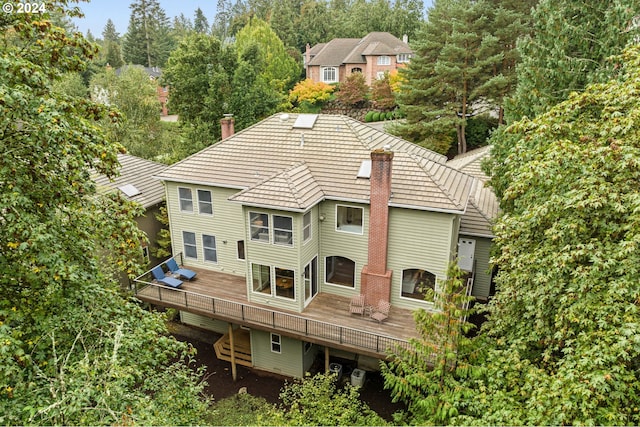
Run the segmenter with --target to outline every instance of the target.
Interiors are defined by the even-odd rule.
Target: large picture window
[[[193,203],[192,190],[189,188],[179,187],[178,190],[179,198],[180,212],[193,212]]]
[[[203,244],[204,260],[206,261],[213,262],[217,263],[217,255],[216,240],[215,236],[209,235],[202,235]]]
[[[277,244],[291,246],[293,243],[293,222],[292,217],[273,215],[274,235],[274,243]]]
[[[194,232],[183,231],[183,235],[184,255],[188,258],[197,259],[197,251],[196,236]]]
[[[429,290],[435,291],[436,280],[436,276],[432,273],[426,270],[420,269],[406,269],[402,271],[402,291],[401,295],[402,297],[428,301],[432,301]]]
[[[212,198],[211,191],[207,190],[201,190],[197,190],[198,200],[199,214],[208,215],[213,215],[213,211]]]
[[[336,67],[325,67],[321,69],[321,71],[322,81],[326,83],[333,83],[338,81],[338,71]]]
[[[363,230],[363,208],[349,206],[337,205],[336,210],[336,229],[340,231],[353,233],[362,234]]]
[[[339,256],[331,256],[326,258],[326,266],[325,270],[326,274],[326,282],[332,284],[350,287],[355,287],[355,280],[356,274],[355,263],[353,260]]]

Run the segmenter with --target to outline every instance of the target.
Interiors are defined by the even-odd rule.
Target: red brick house
[[[369,86],[376,79],[380,78],[383,74],[405,66],[409,62],[413,52],[407,42],[406,36],[401,40],[386,32],[371,32],[362,39],[348,38],[338,38],[325,43],[321,43],[314,46],[307,45],[305,56],[305,63],[306,77],[318,82],[333,83],[344,81],[349,75],[355,72],[361,72],[365,76],[366,82]]]

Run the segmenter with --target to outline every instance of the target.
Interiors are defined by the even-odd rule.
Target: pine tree
[[[103,40],[103,54],[105,63],[114,68],[120,68],[124,63],[120,43],[120,37],[111,19],[108,20],[102,32]]]
[[[209,24],[207,19],[202,10],[198,7],[195,12],[194,23],[193,27],[195,32],[206,34],[209,32]]]
[[[126,62],[151,67],[164,65],[173,46],[173,41],[170,30],[169,20],[165,12],[160,6],[157,0],[139,0],[130,4],[131,12],[129,25],[125,39],[123,49]]]

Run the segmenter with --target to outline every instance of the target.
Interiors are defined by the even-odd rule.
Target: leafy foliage
[[[337,100],[349,105],[354,105],[366,100],[369,90],[364,75],[359,72],[350,74],[340,85],[335,94]]]
[[[240,426],[274,425],[270,422],[272,416],[277,411],[276,407],[268,402],[264,399],[247,393],[242,394],[237,394],[219,401],[213,405],[207,416],[209,425]]]
[[[391,82],[391,73],[385,73],[383,77],[373,81],[371,89],[371,98],[373,101],[375,106],[379,108],[386,109],[396,106],[395,94]],[[397,73],[394,69],[394,74],[398,74]]]
[[[314,105],[330,100],[331,94],[334,90],[334,86],[332,86],[323,82],[315,82],[310,79],[306,79],[296,84],[289,94],[289,99],[292,103],[296,103],[299,105],[304,103]]]
[[[474,392],[466,383],[472,375],[481,370],[471,364],[468,352],[471,348],[471,341],[466,335],[474,325],[466,320],[473,310],[466,308],[473,298],[466,295],[466,289],[462,272],[455,263],[451,263],[447,272],[447,279],[440,281],[438,294],[433,295],[433,289],[428,289],[428,298],[434,300],[435,311],[415,310],[414,315],[420,338],[411,340],[409,349],[397,348],[392,352],[390,362],[381,362],[381,371],[385,381],[385,388],[389,388],[395,402],[401,400],[407,404],[409,413],[407,422],[418,425],[430,424],[439,425],[459,423],[458,415],[464,411],[467,401],[473,399]]]
[[[81,35],[71,35],[51,23],[48,14],[2,14],[1,19],[3,53],[0,64],[0,207],[0,270],[11,273],[0,276],[0,398],[0,422],[6,425],[47,424],[196,424],[209,403],[198,396],[203,384],[187,366],[189,349],[168,336],[161,317],[145,312],[133,302],[120,297],[117,283],[107,276],[98,259],[99,248],[113,256],[113,264],[131,272],[138,268],[140,234],[131,218],[140,213],[134,206],[112,197],[96,198],[91,170],[111,176],[117,173],[117,155],[124,147],[106,139],[98,123],[102,120],[118,121],[118,114],[104,106],[53,89],[53,84],[66,74],[81,72],[85,63],[97,52]],[[65,13],[66,1],[51,3],[60,13]]]
[[[504,215],[496,225],[498,252],[494,260],[501,268],[495,282],[499,292],[490,305],[490,321],[483,330],[489,347],[486,377],[480,385],[481,394],[477,400],[480,423],[501,424],[638,424],[640,357],[639,287],[640,201],[636,185],[640,180],[640,136],[637,124],[640,116],[640,50],[635,45],[616,60],[622,65],[620,77],[605,84],[594,84],[532,120],[524,119],[512,125],[506,132],[515,147],[502,164],[493,164],[494,180],[500,183]]]

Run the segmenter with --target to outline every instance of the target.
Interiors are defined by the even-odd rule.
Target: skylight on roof
[[[293,126],[295,128],[312,129],[318,117],[318,114],[299,114]]]
[[[357,178],[370,178],[371,174],[371,160],[369,159],[367,160],[363,160],[357,175]]]
[[[122,186],[118,187],[120,191],[122,191],[126,196],[131,197],[141,194],[141,191],[137,189],[134,185],[130,184],[127,184]]]

